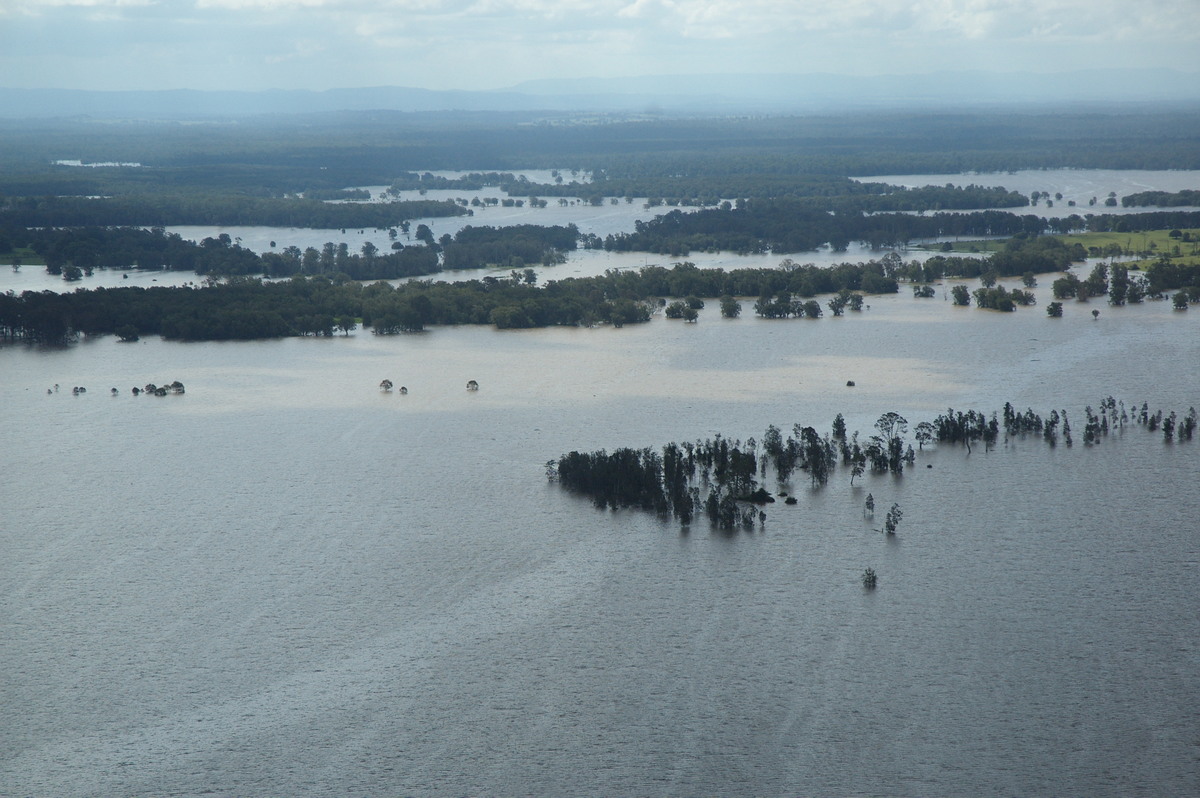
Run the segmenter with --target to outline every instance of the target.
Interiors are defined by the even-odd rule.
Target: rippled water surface
[[[1200,313],[1153,303],[1123,308],[1070,303],[1057,321],[1035,308],[1002,315],[901,295],[874,299],[863,314],[799,321],[722,320],[711,305],[694,325],[664,320],[620,329],[436,329],[420,335],[198,344],[86,340],[68,349],[0,348],[0,449],[6,456],[0,491],[0,793],[7,795],[1121,795],[1183,795],[1200,793],[1200,615],[1197,604],[1200,441],[1168,445],[1138,426],[1083,447],[1082,408],[1107,396],[1181,412],[1200,403]],[[902,478],[869,476],[852,487],[844,470],[821,492],[797,482],[798,506],[770,505],[763,531],[728,536],[631,512],[601,512],[545,481],[542,464],[566,451],[760,435],[768,424],[829,426],[838,411],[863,432],[886,410],[924,420],[947,408],[998,410],[1006,400],[1038,412],[1067,408],[1076,427],[1074,448],[1018,439],[991,452],[927,449]],[[889,542],[861,512],[866,493],[906,511],[898,538]],[[179,379],[184,396],[132,397],[131,386]],[[867,566],[879,572],[879,590],[865,593],[858,577]],[[382,377],[410,388],[407,397],[378,391]]]

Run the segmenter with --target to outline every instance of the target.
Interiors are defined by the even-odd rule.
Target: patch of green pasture
[[[0,252],[0,265],[11,265],[17,261],[22,266],[44,266],[45,262],[38,254],[31,249],[22,247],[6,252]]]
[[[989,239],[985,240],[970,240],[933,243],[912,247],[916,249],[933,252],[942,252],[947,254],[964,253],[989,253],[1001,250],[1008,239]]]
[[[1069,244],[1079,243],[1094,256],[1143,254],[1148,255],[1188,256],[1200,255],[1200,229],[1179,229],[1180,236],[1176,237],[1169,235],[1172,231],[1167,229],[1130,232],[1107,232],[1081,233],[1056,236]]]

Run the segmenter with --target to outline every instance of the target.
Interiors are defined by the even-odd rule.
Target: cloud
[[[132,7],[142,7],[156,4],[156,0],[27,0],[23,1],[19,0],[12,5],[28,12],[41,8],[82,7],[90,8],[103,7],[111,8]]]
[[[206,11],[216,9],[232,11],[269,11],[274,12],[307,8],[316,8],[329,7],[333,5],[325,0],[196,0],[195,5],[196,10]]]
[[[1134,14],[1127,0],[791,0],[0,0],[0,82],[120,88],[151,81],[210,88],[221,85],[322,88],[390,83],[435,88],[498,88],[532,78],[727,72],[825,72],[867,74],[973,68],[1066,70],[1088,66],[1167,66],[1200,71],[1200,0],[1139,0]],[[107,59],[88,62],[87,57],[104,51]]]

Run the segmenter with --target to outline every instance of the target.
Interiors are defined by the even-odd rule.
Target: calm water
[[[1108,395],[1178,412],[1200,403],[1200,311],[1173,313],[1166,302],[1120,308],[1070,303],[1058,321],[1033,308],[1001,315],[901,295],[874,299],[864,314],[804,321],[721,320],[711,306],[694,326],[662,319],[625,329],[437,329],[421,335],[199,344],[94,340],[66,349],[0,348],[0,445],[7,466],[0,487],[0,794],[9,795],[1004,795],[1184,795],[1200,793],[1200,616],[1197,606],[1200,440],[1170,446],[1139,427],[1083,447],[1082,408]],[[1076,427],[1074,448],[1021,439],[994,451],[928,450],[902,478],[868,477],[852,489],[843,470],[819,493],[797,483],[798,506],[770,505],[764,531],[725,537],[697,524],[689,533],[637,513],[605,513],[545,482],[542,463],[568,450],[655,445],[722,434],[743,438],[797,422],[827,429],[837,411],[864,433],[881,413],[895,409],[915,424],[949,407],[998,410],[1006,400],[1041,412],[1066,407]],[[906,510],[898,538],[890,543],[861,512],[866,492]],[[132,397],[130,386],[180,379],[184,396]],[[868,565],[879,573],[879,590],[864,593],[858,577]],[[382,377],[410,387],[408,396],[380,394]]]

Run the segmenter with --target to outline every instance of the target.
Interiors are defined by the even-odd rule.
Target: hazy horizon
[[[350,87],[321,90],[206,90],[184,89],[143,90],[17,89],[0,86],[0,118],[91,117],[113,119],[185,119],[344,112],[486,112],[547,114],[688,115],[715,116],[748,113],[791,114],[899,111],[1076,110],[1108,112],[1157,107],[1191,108],[1200,104],[1200,75],[1162,69],[1108,70],[1053,73],[994,73],[973,71],[863,77],[826,74],[649,75],[626,78],[550,78],[526,81],[511,88],[493,91],[432,90],[400,86]]]

